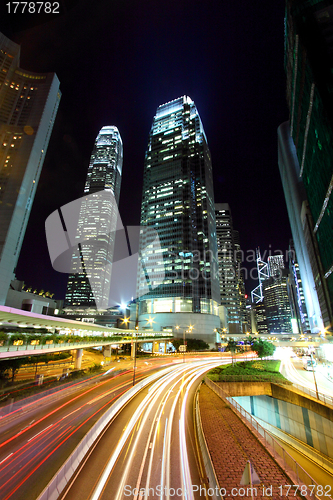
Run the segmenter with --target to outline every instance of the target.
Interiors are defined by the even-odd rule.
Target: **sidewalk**
[[[254,485],[257,491],[254,490],[254,498],[266,498],[280,500],[284,498],[300,498],[299,494],[295,497],[295,488],[291,488],[288,495],[288,488],[283,486],[292,484],[289,479],[257,439],[222,399],[203,383],[200,389],[199,397],[200,411],[204,434],[211,457],[220,488],[226,488],[226,497],[241,498],[251,498],[251,494],[247,495],[241,488],[251,488],[247,486],[241,487],[240,483],[246,463],[249,459],[261,481],[259,485]],[[272,486],[272,491],[266,490]]]

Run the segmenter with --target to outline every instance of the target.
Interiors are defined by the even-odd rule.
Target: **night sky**
[[[264,251],[286,251],[291,234],[277,162],[277,127],[289,118],[285,97],[284,48],[284,2],[280,0],[250,2],[246,0],[137,0],[63,0],[58,15],[8,15],[4,2],[0,12],[0,31],[17,43],[21,44],[21,68],[37,72],[54,72],[59,76],[62,98],[43,168],[16,272],[17,278],[36,288],[55,292],[55,298],[64,298],[68,275],[53,271],[48,255],[44,225],[47,216],[62,205],[82,196],[89,161],[95,138],[103,125],[118,126],[124,145],[124,159],[120,201],[120,211],[124,225],[139,225],[144,159],[151,124],[158,105],[187,94],[194,100],[202,120],[211,152],[214,177],[215,202],[230,204],[235,228],[240,232],[240,243],[246,255],[258,246]],[[248,294],[257,283],[247,280],[246,286]]]

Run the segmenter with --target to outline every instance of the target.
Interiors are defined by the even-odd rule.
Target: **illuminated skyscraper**
[[[316,333],[324,329],[323,317],[329,325],[329,312],[328,293],[323,293],[323,274],[319,254],[313,232],[313,222],[308,207],[306,194],[300,174],[300,169],[295,147],[290,132],[289,122],[284,122],[278,129],[278,161],[294,245],[296,256],[292,260],[297,262],[299,275],[301,279],[309,325],[307,325],[302,320],[302,329],[306,331],[309,327],[311,332]],[[297,271],[290,269],[293,275]]]
[[[303,183],[308,205],[303,212],[305,239],[308,245],[312,269],[322,315],[316,326],[322,330],[322,322],[326,328],[333,325],[333,214],[333,91],[333,40],[331,35],[333,27],[333,2],[329,0],[286,0],[285,42],[285,65],[287,77],[287,99],[290,112],[290,135],[294,143],[299,166],[299,176]],[[307,302],[310,322],[312,314]],[[297,257],[299,252],[296,247]]]
[[[220,300],[218,273],[215,215],[211,158],[204,129],[195,104],[189,97],[184,96],[158,107],[150,133],[145,162],[143,193],[141,213],[141,225],[152,227],[157,230],[162,248],[160,252],[154,269],[146,269],[147,273],[139,275],[138,282],[139,288],[145,286],[148,274],[152,283],[165,271],[165,278],[162,284],[144,296],[140,298],[139,316],[140,326],[145,326],[147,320],[153,321],[154,330],[165,327],[172,328],[176,336],[185,330],[195,338],[205,338],[210,342],[215,342],[216,336],[213,330],[220,326],[218,311]]]
[[[268,264],[270,277],[263,281],[263,289],[265,310],[268,330],[269,334],[280,333],[292,333],[291,309],[288,292],[288,288],[289,270],[285,269],[283,257],[282,254],[268,257]]]
[[[227,308],[228,312],[229,333],[242,333],[242,324],[245,323],[245,293],[243,276],[241,272],[241,253],[239,241],[239,233],[233,229],[233,223],[230,208],[227,203],[215,204],[216,228],[218,253],[219,279],[221,299],[221,304]]]
[[[54,73],[37,74],[20,68],[20,46],[14,43],[0,33],[0,304],[4,305],[10,284],[14,277],[14,271],[19,255],[31,209],[60,100],[59,81]]]
[[[76,239],[80,242],[79,251],[75,250],[72,259],[72,271],[69,276],[65,301],[65,308],[90,308],[107,309],[109,303],[110,283],[115,237],[115,230],[110,230],[118,216],[117,206],[119,201],[123,156],[123,150],[122,139],[116,126],[105,126],[100,131],[96,139],[91,157],[87,175],[84,193],[81,203]],[[92,260],[91,272],[95,275],[89,279],[83,263]],[[103,195],[109,192],[114,196],[116,204],[110,202],[109,198]],[[95,285],[92,291],[91,279]]]

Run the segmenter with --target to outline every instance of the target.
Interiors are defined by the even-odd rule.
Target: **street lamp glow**
[[[149,317],[149,319],[147,319],[147,321],[150,325],[152,328],[152,324],[155,322],[153,318]]]

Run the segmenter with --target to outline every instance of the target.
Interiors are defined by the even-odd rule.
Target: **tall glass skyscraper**
[[[228,312],[229,333],[242,333],[242,324],[245,323],[245,291],[243,277],[241,270],[241,252],[239,242],[239,235],[237,231],[234,231],[232,217],[230,208],[227,203],[217,203],[215,208],[218,254],[219,277],[221,300],[221,305],[225,306]]]
[[[162,284],[142,297],[139,302],[139,321],[143,327],[146,321],[151,321],[154,329],[170,327],[177,337],[184,329],[195,338],[205,338],[215,343],[214,330],[220,326],[218,311],[220,300],[218,273],[216,231],[211,157],[202,123],[194,102],[189,97],[184,96],[158,107],[150,132],[144,170],[144,179],[141,215],[141,225],[153,227],[158,233],[161,246],[157,251],[155,268],[146,268],[138,277],[138,285],[139,289],[147,285],[147,276],[152,284],[165,272],[165,278]],[[146,243],[143,237],[140,243],[142,251]]]
[[[91,157],[86,180],[84,195],[81,201],[77,228],[76,239],[80,244],[73,254],[71,272],[69,276],[65,301],[65,308],[85,308],[89,307],[107,310],[109,301],[111,273],[115,239],[115,228],[117,223],[118,213],[117,205],[119,201],[123,156],[123,146],[121,136],[116,126],[105,126],[100,131],[96,139]],[[84,262],[92,261],[89,271],[89,278]],[[111,201],[111,194],[114,199],[116,204]],[[92,282],[94,286],[92,291]]]
[[[310,257],[314,264],[313,269],[314,280],[320,304],[322,318],[319,318],[318,327],[323,323],[325,327],[332,327],[333,323],[333,233],[332,229],[333,199],[333,91],[333,39],[331,34],[333,29],[333,2],[329,0],[286,0],[285,38],[285,66],[287,78],[287,99],[290,112],[290,134],[293,140],[299,165],[299,176],[303,183],[306,194],[310,215],[304,214],[306,237],[310,244]],[[311,310],[308,306],[309,316],[311,321]],[[314,250],[312,260],[312,247]]]
[[[60,100],[59,81],[54,73],[37,74],[20,68],[20,46],[11,41],[0,33],[0,304],[4,305],[11,281],[14,277],[14,271],[19,255],[39,179]]]

